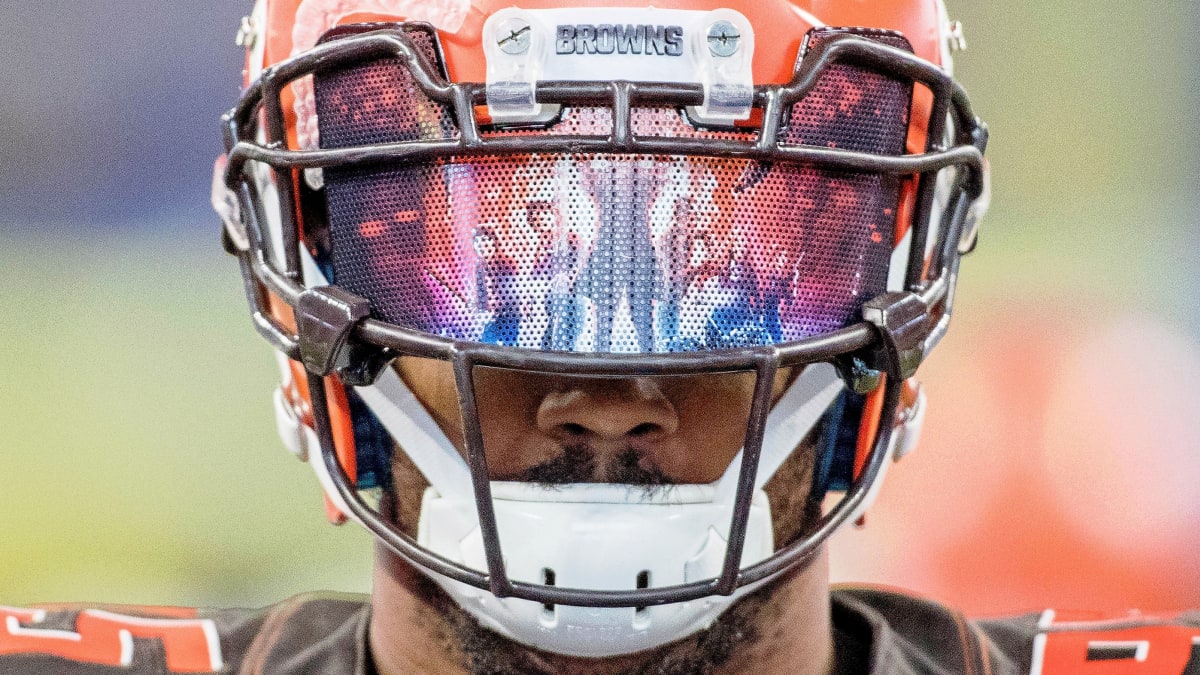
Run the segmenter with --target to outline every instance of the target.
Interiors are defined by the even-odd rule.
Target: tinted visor
[[[331,243],[328,261],[336,284],[370,301],[375,318],[449,338],[539,350],[642,353],[707,350],[777,344],[836,330],[859,320],[861,303],[885,291],[903,181],[894,175],[836,171],[787,162],[759,162],[731,157],[599,153],[515,154],[428,159],[402,166],[379,164],[324,169]],[[426,97],[398,59],[380,59],[316,77],[314,85],[322,148],[457,138],[450,110]],[[781,144],[821,146],[889,155],[904,154],[912,85],[852,66],[836,65],[824,71],[815,89],[792,109],[779,133]],[[632,129],[636,135],[705,139],[752,139],[751,133],[699,129],[677,108],[633,108]],[[520,135],[602,136],[613,132],[610,108],[566,107],[558,120],[542,130],[485,130],[484,137]],[[426,34],[410,33],[416,43],[435,55]]]

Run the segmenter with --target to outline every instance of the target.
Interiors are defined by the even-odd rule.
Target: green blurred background
[[[312,589],[368,590],[371,540],[355,528],[326,525],[315,479],[275,438],[269,395],[277,377],[272,355],[249,327],[235,262],[219,251],[217,220],[206,209],[210,165],[219,148],[216,117],[236,96],[242,58],[232,38],[249,1],[183,5],[142,0],[84,3],[55,1],[0,5],[6,39],[0,81],[0,316],[0,604],[65,601],[254,606]],[[1092,490],[1109,501],[1155,494],[1153,508],[1124,523],[1112,517],[1114,550],[1154,550],[1157,565],[1103,568],[1066,596],[1032,583],[1028,595],[1084,603],[1098,601],[1085,590],[1152,569],[1165,576],[1180,604],[1200,605],[1200,543],[1138,539],[1139,532],[1200,532],[1200,499],[1192,488],[1163,500],[1163,471],[1200,479],[1200,438],[1188,423],[1162,441],[1150,431],[1200,414],[1200,390],[1186,378],[1200,361],[1200,250],[1196,235],[1200,165],[1197,3],[1060,2],[953,2],[950,15],[964,22],[970,49],[957,57],[958,74],[991,127],[995,199],[977,252],[964,262],[956,325],[925,376],[933,403],[928,445],[900,466],[878,509],[884,522],[847,535],[835,548],[834,577],[896,582],[985,612],[1021,609],[1023,597],[974,593],[981,582],[947,573],[945,559],[908,555],[947,513],[922,513],[947,502],[902,499],[900,485],[964,463],[964,447],[1045,464],[1068,484],[1082,480],[1071,463],[1054,462],[1089,440],[1086,412],[1099,410],[1121,420],[1137,452],[1080,459],[1114,465],[1149,457],[1143,483]],[[1050,558],[1079,541],[1056,534],[1023,535],[1036,521],[1087,530],[1089,517],[1044,518],[1042,512],[1003,527]],[[981,555],[996,555],[989,511],[955,531],[956,541]],[[1019,475],[1008,464],[983,464],[971,473],[975,498]],[[1116,371],[1116,395],[1098,400],[1080,373]],[[988,573],[988,586],[1005,587],[1004,570],[1035,580],[1039,572],[1014,563]],[[1096,335],[1111,335],[1098,352],[1085,350]],[[1041,417],[1054,413],[1068,421],[1058,427]],[[1026,390],[1036,403],[1021,411]],[[1040,497],[1013,496],[1035,506]]]

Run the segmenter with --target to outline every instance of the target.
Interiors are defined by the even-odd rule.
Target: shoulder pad
[[[50,605],[32,609],[0,607],[0,664],[4,673],[43,672],[52,664],[60,668],[63,661],[79,664],[78,673],[103,673],[109,668],[120,668],[126,673],[209,673],[221,670],[224,665],[217,628],[211,619],[197,618],[196,610],[175,608],[145,608],[129,607],[106,609]]]

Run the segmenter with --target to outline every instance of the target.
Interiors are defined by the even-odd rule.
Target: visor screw
[[[951,52],[961,52],[967,50],[967,43],[962,22],[957,20],[949,22],[947,29],[947,42]]]
[[[499,26],[496,33],[497,44],[504,53],[514,55],[525,54],[529,49],[531,44],[532,28],[529,23],[521,19],[515,18],[506,21]]]
[[[708,29],[707,38],[709,49],[714,56],[723,58],[733,56],[738,50],[740,38],[736,27],[730,21],[722,20],[713,23]]]
[[[244,15],[241,19],[238,31],[235,40],[237,45],[246,49],[253,49],[257,39],[257,28],[256,23],[252,17]]]

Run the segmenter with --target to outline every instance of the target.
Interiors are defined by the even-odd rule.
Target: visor
[[[789,162],[765,162],[726,156],[715,152],[711,155],[580,153],[522,153],[434,158],[401,166],[376,165],[325,168],[324,180],[328,201],[331,282],[369,301],[374,318],[448,338],[536,350],[641,353],[710,350],[779,344],[840,329],[859,320],[861,303],[884,292],[895,235],[902,180],[896,175],[828,170]],[[418,141],[442,141],[459,137],[448,107],[427,98],[399,58],[375,60],[315,76],[315,101],[322,149]],[[880,155],[903,154],[913,85],[861,68],[835,65],[825,71],[811,94],[793,106],[778,134],[781,145],[819,145]],[[635,136],[705,140],[751,140],[754,134],[697,128],[675,107],[634,107],[629,122]],[[575,106],[541,130],[483,132],[483,138],[605,136],[614,133],[612,109]],[[425,33],[413,32],[414,41],[432,62],[436,55]]]

